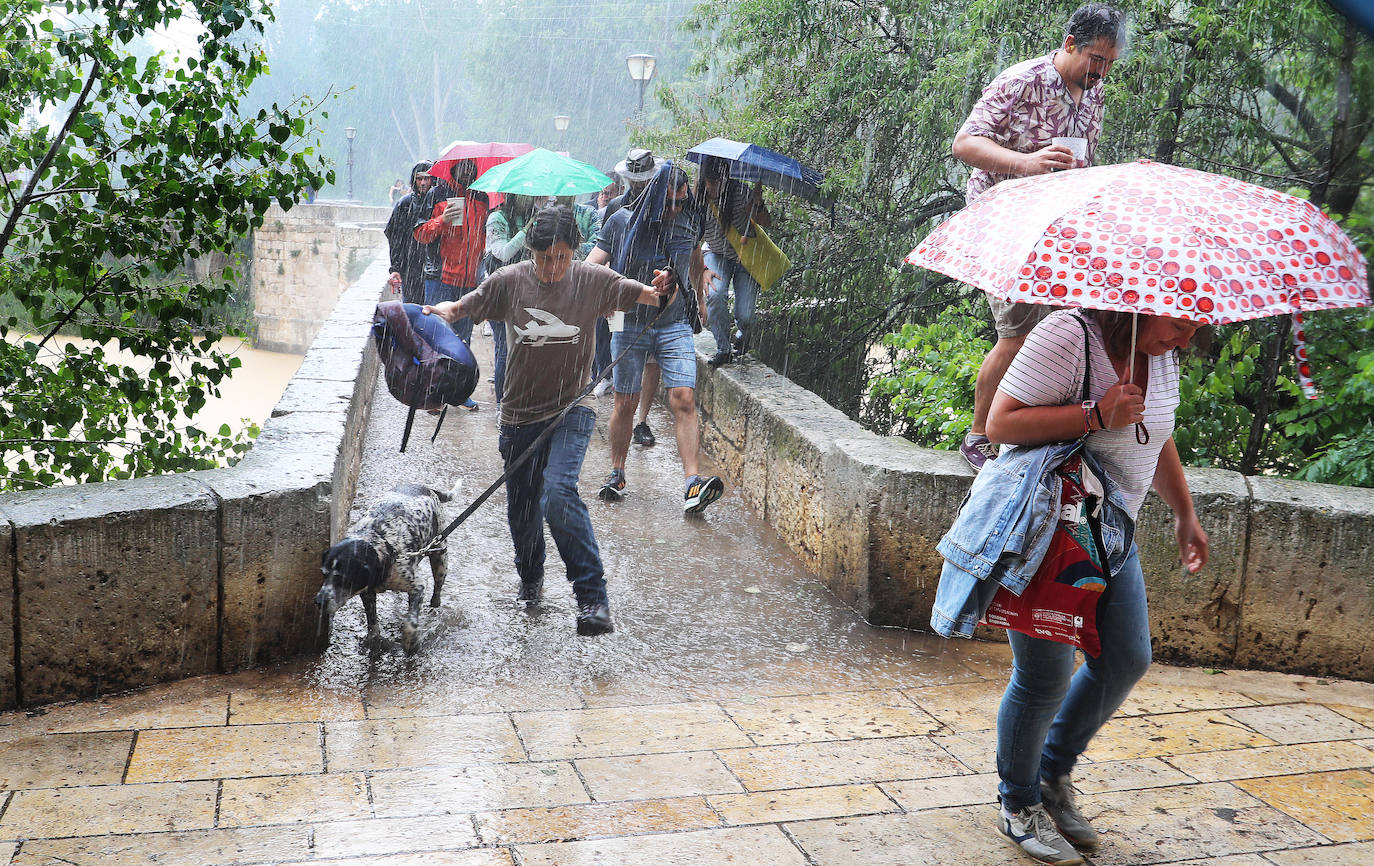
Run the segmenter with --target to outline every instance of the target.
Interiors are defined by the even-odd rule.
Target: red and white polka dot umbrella
[[[944,273],[1006,300],[1170,316],[1217,324],[1306,311],[1369,305],[1366,263],[1353,242],[1335,222],[1305,200],[1224,176],[1142,160],[1137,162],[1054,173],[999,183],[936,229],[905,260]],[[1300,371],[1306,379],[1305,353],[1300,350]],[[1299,318],[1294,337],[1301,340]]]

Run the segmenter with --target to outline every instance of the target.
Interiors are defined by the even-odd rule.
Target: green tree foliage
[[[265,68],[254,42],[271,10],[254,0],[75,0],[55,6],[36,0],[4,0],[0,8],[0,297],[6,301],[0,343],[0,489],[38,488],[65,480],[90,481],[210,466],[224,453],[246,447],[224,427],[217,434],[199,430],[189,422],[239,361],[212,349],[225,330],[212,313],[227,302],[237,276],[232,268],[202,280],[179,278],[187,259],[213,252],[227,253],[257,225],[273,200],[290,208],[305,185],[322,185],[328,174],[302,141],[313,106],[305,103],[241,114],[240,101],[247,87]],[[180,58],[149,50],[142,39],[168,26],[195,32],[195,50]],[[92,348],[56,347],[59,331],[93,341]],[[136,361],[115,360],[115,348]]]
[[[796,156],[827,173],[827,189],[838,201],[833,213],[786,201],[786,222],[773,233],[793,258],[795,268],[761,304],[766,328],[758,349],[764,359],[878,430],[901,430],[924,444],[951,448],[972,400],[964,375],[993,336],[986,315],[956,305],[969,291],[943,278],[894,266],[939,219],[961,207],[967,170],[948,153],[953,137],[984,86],[1000,69],[1059,47],[1064,23],[1078,2],[987,0],[740,0],[722,16],[718,5],[702,6],[692,23],[702,43],[694,81],[664,95],[677,125],[663,140],[684,148],[710,134],[746,138]],[[1368,183],[1374,171],[1374,52],[1366,38],[1319,0],[1195,0],[1183,3],[1150,0],[1133,6],[1132,46],[1107,79],[1107,111],[1098,162],[1148,158],[1226,174],[1308,198],[1342,220],[1363,251],[1370,251]],[[1370,454],[1373,407],[1357,348],[1369,346],[1370,318],[1330,311],[1307,316],[1308,339],[1323,400],[1309,403],[1295,385],[1287,321],[1269,320],[1219,329],[1211,348],[1189,360],[1179,421],[1185,460],[1250,472],[1272,471],[1352,484],[1374,472],[1343,469],[1347,457]],[[886,358],[875,364],[875,344],[886,348]],[[962,328],[968,338],[954,342],[951,328]]]

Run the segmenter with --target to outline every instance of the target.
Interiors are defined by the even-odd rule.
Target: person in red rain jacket
[[[468,189],[477,172],[475,162],[471,159],[454,162],[447,182],[442,179],[430,191],[426,211],[430,217],[416,224],[413,233],[416,240],[427,245],[438,240],[438,268],[426,267],[425,303],[431,305],[446,301],[455,301],[476,288],[478,268],[485,253],[486,238],[485,226],[489,210],[489,202],[486,193]],[[464,342],[471,344],[472,320],[465,318],[453,323],[453,329]]]

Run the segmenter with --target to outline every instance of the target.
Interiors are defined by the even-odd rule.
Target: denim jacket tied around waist
[[[1060,507],[1061,484],[1052,483],[1054,470],[1080,449],[1087,468],[1102,481],[1105,493],[1100,514],[1102,539],[1108,573],[1114,577],[1124,565],[1133,544],[1134,524],[1118,486],[1104,473],[1092,453],[1077,440],[1036,446],[1015,446],[1004,449],[997,459],[986,463],[974,481],[954,523],[936,547],[945,560],[931,616],[931,627],[942,636],[970,637],[1000,585],[1019,596],[1038,569],[1050,544]]]

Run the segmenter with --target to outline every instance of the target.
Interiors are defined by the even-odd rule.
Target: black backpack
[[[405,451],[416,410],[446,410],[447,405],[461,405],[471,396],[479,380],[479,367],[470,350],[441,317],[423,314],[421,305],[386,300],[377,304],[372,329],[384,377],[389,391],[397,400],[410,407],[400,450]],[[445,415],[441,414],[431,441],[436,437]]]

